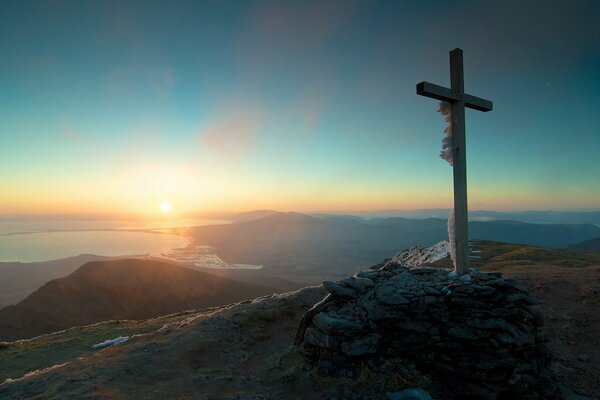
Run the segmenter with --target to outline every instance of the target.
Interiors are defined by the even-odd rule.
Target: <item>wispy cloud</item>
[[[259,129],[266,120],[266,113],[258,107],[249,105],[234,106],[220,115],[201,128],[198,136],[198,140],[201,146],[205,148],[231,158],[238,159],[251,150],[255,145]]]
[[[286,106],[284,111],[287,121],[297,121],[301,130],[304,135],[312,135],[319,126],[324,115],[328,107],[326,99],[327,94],[325,89],[326,85],[313,85],[301,93]]]

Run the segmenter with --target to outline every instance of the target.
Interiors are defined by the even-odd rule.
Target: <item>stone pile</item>
[[[526,288],[496,272],[485,273],[473,268],[469,274],[460,276],[453,272],[437,269],[427,265],[409,268],[391,260],[376,270],[367,270],[337,282],[329,281],[323,283],[329,295],[305,314],[297,333],[296,344],[322,374],[356,378],[363,373],[364,367],[399,375],[409,382],[417,373],[428,378],[434,398],[450,399],[556,399],[556,386],[548,365],[550,354],[546,347],[543,332],[543,316],[537,308],[538,302]]]

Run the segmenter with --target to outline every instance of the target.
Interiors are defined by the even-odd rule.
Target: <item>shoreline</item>
[[[178,236],[186,241],[181,245],[171,248],[167,251],[162,250],[156,253],[149,252],[143,253],[108,255],[95,252],[85,252],[49,259],[28,261],[16,260],[0,261],[0,264],[11,264],[52,263],[67,259],[88,255],[117,259],[128,258],[152,258],[187,265],[194,268],[201,268],[227,270],[261,270],[265,266],[245,263],[227,263],[220,258],[214,248],[210,246],[197,244],[192,236],[181,231],[192,227],[176,227],[174,228],[136,228],[132,229],[124,228],[57,229],[21,232],[3,233],[0,237],[54,233],[101,232],[121,232],[143,233]]]
[[[0,264],[16,264],[49,263],[81,256],[84,255],[91,255],[100,257],[117,258],[122,258],[135,257],[135,258],[156,256],[167,251],[185,249],[194,244],[193,238],[175,231],[167,232],[159,231],[154,228],[150,229],[121,229],[101,228],[99,229],[60,229],[46,230],[31,232],[16,232],[0,235],[0,240],[5,237],[7,241],[12,237],[51,234],[101,233],[124,233],[166,235],[183,240],[183,243],[173,243],[168,249],[160,248],[160,244],[149,243],[143,251],[135,251],[136,246],[132,246],[133,250],[122,249],[122,251],[116,250],[117,254],[111,254],[112,252],[106,249],[110,246],[106,244],[102,250],[100,245],[97,249],[91,250],[84,245],[74,251],[70,252],[68,248],[61,254],[48,254],[48,258],[37,259],[33,259],[22,256],[25,246],[16,247],[21,250],[21,255],[4,260],[0,260]],[[92,247],[98,242],[89,241]],[[31,248],[36,248],[36,244],[32,244]],[[105,244],[111,241],[104,239]],[[10,245],[5,248],[10,249]],[[43,246],[38,246],[43,249]],[[43,250],[41,252],[43,257]]]

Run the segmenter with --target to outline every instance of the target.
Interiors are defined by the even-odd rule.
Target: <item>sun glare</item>
[[[161,212],[165,213],[169,213],[172,209],[171,204],[167,202],[164,202],[160,204],[160,208]]]

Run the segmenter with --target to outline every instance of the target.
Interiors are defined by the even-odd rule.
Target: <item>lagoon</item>
[[[170,234],[148,232],[113,230],[99,230],[89,231],[63,231],[8,234],[0,235],[0,262],[18,261],[23,262],[33,262],[51,260],[75,256],[81,254],[92,254],[106,256],[144,255],[158,255],[169,252],[174,249],[181,248],[189,244],[189,239],[181,236]]]

